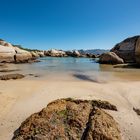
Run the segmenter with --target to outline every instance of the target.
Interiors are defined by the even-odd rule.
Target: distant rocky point
[[[35,61],[37,58],[42,57],[48,56],[53,57],[83,57],[94,58],[97,56],[91,53],[84,53],[84,54],[77,50],[67,51],[53,49],[49,50],[41,51],[43,50],[32,49],[24,48],[20,45],[14,45],[5,41],[2,39],[0,39],[0,63],[26,63]]]

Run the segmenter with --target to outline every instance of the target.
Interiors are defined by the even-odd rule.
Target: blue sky
[[[118,42],[128,37],[140,34],[140,0],[1,0],[0,17],[0,38],[8,41],[14,44],[20,44],[24,47],[28,48],[47,49],[53,48],[69,50],[70,49],[89,49],[102,48],[106,49],[111,48]]]

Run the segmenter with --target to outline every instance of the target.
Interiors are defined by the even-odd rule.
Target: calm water
[[[140,69],[124,68],[113,68],[113,66],[111,65],[101,65],[97,63],[96,62],[95,60],[87,58],[80,58],[64,57],[60,58],[54,57],[43,57],[45,58],[40,58],[41,62],[37,63],[27,64],[11,64],[11,67],[15,69],[19,69],[20,71],[21,72],[25,74],[35,74],[43,78],[49,78],[51,77],[53,79],[60,77],[64,79],[68,76],[72,77],[76,79],[83,80],[85,79],[93,81],[95,80],[104,81],[112,79],[117,80],[117,79],[130,80],[140,80]]]

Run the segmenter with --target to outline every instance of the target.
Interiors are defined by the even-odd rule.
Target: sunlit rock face
[[[119,57],[123,59],[125,63],[135,63],[140,64],[140,36],[133,36],[135,37],[128,38],[121,42],[115,45],[115,47],[111,49],[111,51],[116,53]]]
[[[9,43],[3,40],[0,40],[0,63],[4,62],[9,63],[18,63],[29,62],[27,61],[32,59],[32,54],[29,52],[20,48],[16,47]]]
[[[14,47],[9,43],[5,42],[4,40],[0,40],[0,63],[3,62],[8,62],[8,63],[16,61],[14,60],[14,56],[16,53]]]

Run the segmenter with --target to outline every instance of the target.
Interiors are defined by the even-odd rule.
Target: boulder
[[[136,63],[140,65],[140,37],[138,37],[135,48],[135,59]]]
[[[46,140],[54,140],[58,139],[65,140],[88,140],[94,140],[92,139],[101,140],[121,140],[120,131],[119,131],[117,122],[113,119],[114,118],[100,108],[105,106],[106,109],[110,109],[107,107],[112,106],[111,104],[106,106],[104,102],[100,101],[101,102],[97,103],[99,101],[92,100],[93,101],[85,100],[63,99],[60,100],[57,100],[48,104],[48,106],[41,111],[32,115],[23,122],[19,128],[14,132],[14,136],[12,140],[23,140],[27,139]]]
[[[66,51],[66,55],[69,56],[73,57],[73,51]]]
[[[31,54],[33,58],[37,58],[40,57],[37,52],[33,51],[31,51]]]
[[[81,53],[80,55],[79,51],[75,50],[73,52],[73,56],[76,57],[80,57]]]
[[[123,59],[125,63],[136,63],[140,64],[140,36],[133,36],[135,37],[128,38],[119,43],[115,45],[116,46],[112,48],[111,51],[112,52],[116,53],[119,57]]]
[[[99,63],[106,64],[120,64],[124,63],[123,59],[118,56],[113,52],[106,52],[108,53],[103,53],[99,58]]]
[[[36,52],[39,57],[44,57],[45,56],[44,51],[38,51]]]
[[[14,47],[15,51],[16,51],[15,60],[16,63],[20,63],[27,62],[32,59],[32,57],[31,53],[25,50],[23,50],[17,47]]]
[[[33,59],[34,57],[33,58],[33,53],[32,53],[21,48],[17,47],[17,45],[13,45],[5,41],[0,39],[0,63],[4,62],[9,63],[22,63],[27,62]]]
[[[87,53],[86,56],[86,57],[91,58],[96,58],[96,55]]]
[[[14,48],[12,47],[6,47],[2,45],[0,45],[0,63],[4,62],[11,63],[9,62],[14,62],[14,60],[15,62],[14,57],[16,53]],[[4,44],[2,43],[0,43],[0,44]]]
[[[51,49],[52,50],[45,51],[45,55],[47,56],[58,57],[62,57],[66,56],[66,53],[65,52],[61,50]]]
[[[75,57],[81,57],[82,56],[79,51],[75,50],[73,51],[66,51],[66,53],[68,56]]]

